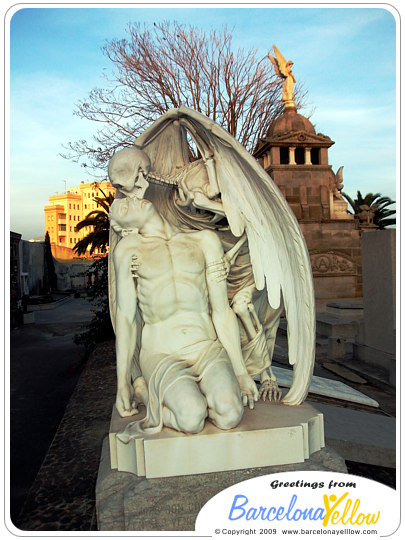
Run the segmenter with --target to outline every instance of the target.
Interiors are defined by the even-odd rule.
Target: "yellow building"
[[[93,198],[98,197],[103,198],[103,191],[106,196],[110,193],[115,194],[115,188],[107,181],[96,183],[97,182],[85,183],[83,180],[79,186],[68,188],[64,194],[49,196],[49,204],[44,208],[45,216],[45,232],[49,232],[53,255],[58,258],[65,259],[71,259],[77,256],[72,249],[76,243],[88,234],[94,227],[85,227],[78,231],[76,229],[76,225],[86,217],[92,210],[96,210],[99,206]],[[99,254],[102,252],[96,249],[93,254]]]

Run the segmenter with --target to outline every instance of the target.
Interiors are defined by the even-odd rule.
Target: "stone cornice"
[[[322,134],[312,134],[305,131],[297,131],[295,132],[287,132],[279,135],[273,138],[267,138],[263,143],[261,140],[261,145],[255,149],[254,154],[255,158],[259,156],[266,150],[273,146],[279,147],[283,146],[287,147],[291,146],[304,147],[308,146],[311,147],[315,145],[316,148],[324,147],[328,148],[335,143],[328,137]]]
[[[292,164],[270,164],[265,170],[267,172],[275,170],[294,170],[295,173],[298,169],[303,171],[306,170],[312,171],[315,169],[318,171],[327,171],[332,170],[332,165],[318,165]]]

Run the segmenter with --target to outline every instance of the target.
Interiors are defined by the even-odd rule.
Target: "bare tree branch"
[[[127,29],[128,39],[110,40],[103,48],[103,52],[113,64],[113,73],[107,81],[107,89],[96,88],[91,91],[87,99],[79,102],[74,113],[79,117],[98,122],[100,126],[91,141],[81,140],[67,143],[65,157],[96,171],[105,168],[106,163],[117,149],[131,145],[139,134],[169,108],[184,105],[212,118],[242,143],[249,151],[253,151],[259,138],[265,136],[273,119],[281,114],[283,107],[281,99],[281,82],[274,72],[270,62],[258,62],[256,50],[232,50],[232,33],[225,28],[220,32],[213,30],[207,33],[195,28],[165,21],[150,28],[131,23]],[[296,85],[295,100],[298,107],[303,104],[306,94],[300,85]]]

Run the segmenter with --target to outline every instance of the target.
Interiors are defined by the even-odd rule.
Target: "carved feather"
[[[273,45],[274,51],[275,51],[276,59],[274,59],[278,67],[279,71],[278,75],[284,77],[284,78],[288,76],[288,73],[286,68],[287,64],[287,62],[275,45]]]
[[[280,71],[279,65],[276,59],[277,58],[275,58],[269,54],[268,53],[268,57],[272,63],[275,69],[276,74],[280,77],[283,78],[287,77]]]

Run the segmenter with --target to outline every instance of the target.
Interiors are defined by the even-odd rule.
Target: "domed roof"
[[[297,113],[294,108],[289,108],[278,118],[271,124],[267,134],[267,138],[275,138],[287,133],[292,132],[304,131],[308,133],[316,134],[315,129],[311,122],[303,116]]]

